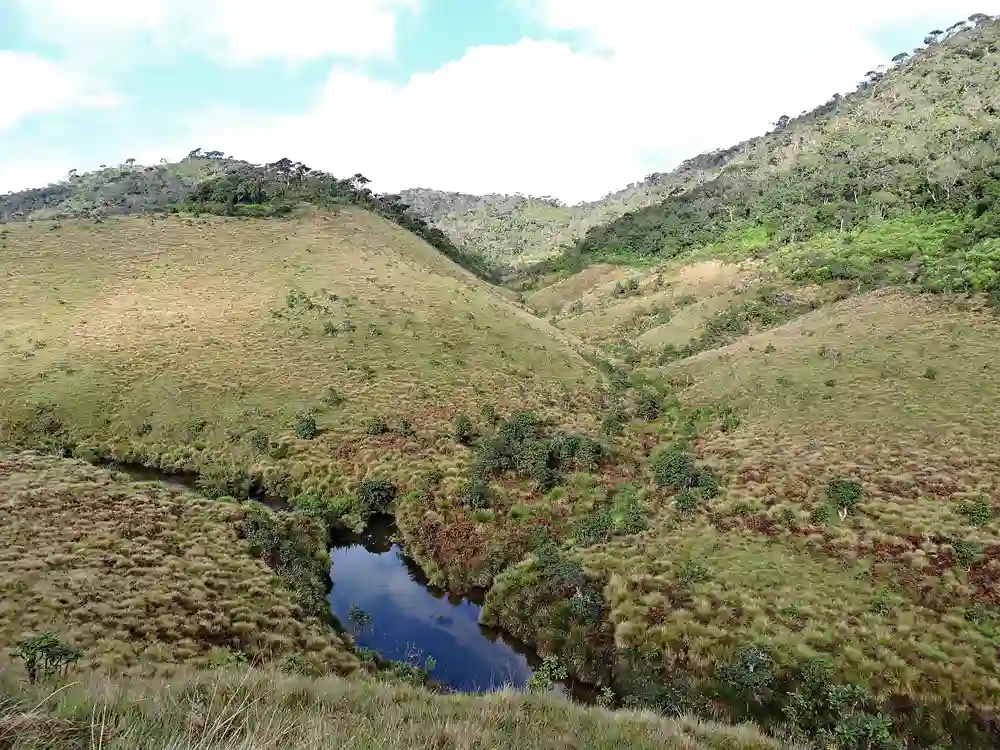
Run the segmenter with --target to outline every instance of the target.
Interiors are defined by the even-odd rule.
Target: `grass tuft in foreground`
[[[683,718],[669,720],[638,712],[616,712],[580,706],[554,695],[528,695],[506,692],[483,697],[434,695],[420,688],[386,685],[368,680],[312,679],[264,671],[225,670],[189,675],[167,683],[136,681],[110,683],[95,678],[56,690],[26,687],[0,672],[0,747],[15,750],[44,747],[53,750],[77,750],[83,748],[169,750],[261,750],[269,748],[367,748],[416,750],[507,747],[534,750],[546,748],[653,748],[671,750],[776,750],[786,746],[763,736],[752,726],[733,727]]]

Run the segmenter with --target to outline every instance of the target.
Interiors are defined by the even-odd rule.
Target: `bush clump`
[[[836,508],[851,510],[855,508],[860,502],[863,495],[863,491],[861,486],[858,482],[851,480],[838,479],[829,483],[826,494],[829,500]]]
[[[453,423],[453,437],[455,441],[463,445],[470,444],[474,435],[474,428],[471,420],[466,414],[460,414],[455,416]]]
[[[380,417],[373,417],[364,421],[364,430],[367,435],[382,435],[388,432],[388,426],[384,419]]]
[[[522,476],[534,480],[540,489],[547,490],[557,483],[560,470],[572,466],[579,468],[594,468],[598,463],[603,452],[599,443],[587,437],[559,431],[548,438],[543,435],[543,423],[540,417],[531,412],[517,412],[500,424],[493,438],[482,438],[475,443],[476,460],[472,470],[473,475],[485,479],[492,476],[499,476],[508,471],[513,471]]]
[[[654,421],[661,416],[663,409],[662,399],[657,394],[649,392],[644,392],[638,397],[635,407],[635,413],[637,417],[645,421],[650,422]]]
[[[298,420],[295,426],[295,433],[298,438],[304,440],[312,440],[318,433],[318,429],[316,421],[312,416],[304,416]]]
[[[357,510],[365,519],[376,514],[386,513],[390,505],[395,499],[397,492],[396,487],[386,479],[380,478],[362,480],[355,492]]]
[[[294,593],[301,606],[310,614],[323,618],[329,615],[326,588],[328,564],[321,559],[320,553],[325,552],[328,538],[327,528],[317,517],[297,512],[280,516],[259,505],[248,505],[237,531],[250,544],[251,553],[263,558]]]
[[[468,509],[473,510],[481,510],[489,508],[492,502],[492,498],[490,490],[486,482],[480,477],[472,476],[463,487],[460,494],[462,505]]]

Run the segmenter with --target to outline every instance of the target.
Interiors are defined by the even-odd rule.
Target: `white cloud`
[[[378,190],[422,186],[473,192],[518,192],[555,195],[569,201],[597,198],[652,171],[670,168],[682,159],[760,133],[782,114],[794,115],[856,85],[866,71],[888,60],[872,39],[873,29],[886,24],[916,21],[945,25],[981,9],[956,7],[956,0],[845,0],[810,11],[792,0],[755,1],[752,13],[741,0],[705,0],[701,3],[629,0],[545,0],[533,11],[553,29],[579,32],[590,42],[582,52],[552,41],[523,40],[513,45],[470,48],[462,58],[397,86],[335,68],[313,109],[295,116],[253,118],[244,113],[219,111],[193,124],[190,143],[228,150],[253,161],[287,156],[339,173],[365,172]]]
[[[789,0],[702,0],[696,3],[665,0],[507,0],[524,3],[548,28],[572,32],[589,42],[575,49],[559,42],[524,39],[513,45],[472,47],[459,59],[395,85],[335,65],[315,103],[300,114],[278,115],[224,109],[200,113],[170,147],[143,149],[140,144],[119,144],[138,158],[180,157],[194,146],[224,150],[258,162],[286,156],[338,174],[365,173],[379,191],[421,186],[472,192],[517,192],[555,195],[567,201],[597,198],[647,174],[671,168],[682,159],[760,133],[782,114],[794,115],[856,85],[866,72],[899,50],[879,49],[874,39],[877,29],[945,26],[974,12],[999,12],[998,0],[847,0],[819,5]],[[141,33],[164,22],[151,9],[167,0],[152,0],[118,22]],[[274,37],[289,36],[277,13],[269,19]],[[169,0],[174,9],[194,0]]]
[[[59,43],[78,55],[123,58],[134,55],[199,50],[231,65],[269,59],[298,62],[336,55],[361,59],[390,56],[394,48],[397,15],[404,9],[416,9],[418,0],[193,0],[17,0],[34,33]]]
[[[111,107],[119,103],[118,96],[99,80],[74,70],[62,64],[45,59],[33,53],[0,50],[0,68],[3,72],[0,85],[0,133],[9,130],[22,121],[35,116],[51,114],[70,109]]]

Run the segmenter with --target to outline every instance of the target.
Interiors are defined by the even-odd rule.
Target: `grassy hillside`
[[[707,243],[738,240],[763,228],[771,242],[793,242],[833,228],[843,232],[875,220],[905,215],[916,209],[949,210],[966,216],[970,225],[963,247],[996,230],[996,217],[972,221],[984,212],[980,202],[996,201],[997,125],[1000,107],[996,94],[999,24],[983,17],[928,37],[925,47],[895,56],[891,63],[867,73],[855,93],[834,96],[826,104],[797,117],[780,116],[773,132],[687,161],[673,172],[655,174],[599,201],[568,207],[550,199],[515,196],[474,196],[425,190],[404,191],[405,199],[463,246],[497,263],[524,267],[544,261],[536,271],[578,267],[604,259],[629,261],[643,256],[670,257]],[[567,246],[573,248],[563,257],[552,261]]]
[[[787,746],[763,736],[751,726],[733,727],[687,719],[662,719],[646,713],[609,711],[574,705],[559,697],[500,694],[485,697],[433,695],[419,688],[386,685],[371,681],[314,680],[272,672],[227,671],[184,676],[169,683],[83,681],[53,694],[28,690],[9,679],[0,680],[0,743],[11,750],[45,747],[54,750],[86,748],[168,750],[234,750],[238,748],[374,748],[431,750],[444,747],[465,750],[506,747],[540,750],[571,746],[610,750],[621,747],[672,750],[776,750]]]
[[[403,487],[415,488],[421,472],[438,466],[449,476],[462,462],[465,449],[449,436],[458,413],[478,414],[482,406],[549,410],[566,399],[575,406],[562,416],[566,425],[591,425],[587,391],[598,382],[594,371],[575,353],[570,339],[518,308],[412,235],[367,212],[348,208],[336,216],[312,213],[301,219],[258,221],[213,217],[119,218],[100,223],[69,221],[49,227],[26,223],[7,225],[2,253],[6,275],[0,377],[4,440],[32,447],[41,442],[177,470],[234,469],[249,471],[283,497],[305,490],[332,497],[367,476],[391,476]]]
[[[578,526],[574,547],[543,548],[498,578],[487,599],[486,619],[561,655],[577,669],[669,710],[692,710],[726,696],[733,716],[782,717],[814,739],[839,721],[838,747],[893,747],[893,731],[914,746],[989,746],[996,743],[998,607],[994,589],[1000,562],[1000,456],[995,449],[998,395],[991,372],[1000,355],[1000,247],[995,213],[997,126],[995,102],[1000,24],[982,21],[978,29],[956,27],[912,60],[899,58],[887,74],[874,73],[858,93],[802,117],[739,149],[715,180],[591,230],[575,251],[546,266],[524,299],[541,317],[598,348],[616,364],[619,382],[667,394],[668,411],[693,418],[657,417],[658,440],[646,453],[641,475],[647,527],[633,535],[609,536],[600,522]],[[565,567],[574,562],[601,591],[603,607],[586,615],[564,599],[576,582]],[[865,707],[864,718],[844,718],[840,698],[856,689],[854,708]]]
[[[333,211],[343,206],[357,206],[379,215],[417,235],[458,264],[485,279],[494,280],[494,271],[477,256],[460,250],[442,231],[430,225],[401,201],[399,195],[375,194],[367,186],[370,181],[360,173],[344,179],[286,158],[267,164],[255,164],[213,151],[204,153],[198,148],[182,160],[150,166],[137,165],[131,158],[118,167],[103,167],[87,174],[72,170],[66,180],[44,187],[0,196],[0,222],[59,220],[69,218],[87,218],[99,222],[107,216],[187,212],[256,218],[286,215],[305,203]]]
[[[589,676],[646,693],[669,710],[686,710],[728,689],[747,698],[745,717],[794,712],[781,685],[795,684],[799,701],[831,680],[864,686],[875,705],[894,706],[889,716],[918,745],[949,736],[953,746],[978,746],[997,706],[996,646],[1000,637],[1000,607],[995,595],[1000,546],[1000,455],[996,448],[1000,395],[992,372],[1000,356],[1000,319],[986,296],[916,295],[890,290],[862,293],[843,283],[802,286],[768,271],[767,258],[752,263],[678,262],[632,271],[597,266],[532,295],[534,304],[556,311],[556,324],[585,334],[620,357],[621,367],[672,392],[683,412],[714,414],[714,425],[693,435],[664,430],[645,465],[647,528],[634,536],[611,538],[580,529],[588,541],[568,555],[601,585],[606,609],[587,626],[568,612],[546,555],[536,556],[500,576],[487,601],[487,619],[559,653],[583,670],[606,665]],[[745,671],[757,664],[761,683],[749,682]],[[810,698],[809,714],[827,711]],[[665,683],[675,692],[656,693]]]
[[[435,236],[392,197],[365,196],[361,180],[298,182],[274,165],[200,177],[176,215],[11,223],[0,240],[6,282],[0,302],[0,446],[138,463],[197,475],[201,492],[219,504],[130,485],[80,465],[18,454],[0,464],[11,572],[2,575],[14,628],[32,630],[51,620],[94,653],[87,672],[105,663],[143,672],[125,634],[138,624],[154,673],[225,661],[217,646],[306,671],[357,672],[346,641],[326,640],[311,663],[296,659],[323,613],[325,531],[392,512],[408,551],[436,584],[452,592],[487,587],[483,618],[600,689],[603,702],[660,713],[755,721],[777,736],[837,750],[997,746],[1000,535],[999,381],[990,374],[1000,361],[996,90],[999,24],[984,21],[974,30],[956,27],[847,97],[660,181],[674,196],[591,229],[572,253],[540,267],[524,308],[425,241]],[[365,747],[373,709],[395,696],[393,739],[419,746],[518,744],[525,715],[536,743],[585,738],[594,746],[662,741],[686,722],[631,724],[635,718],[506,696],[478,699],[288,677],[258,695],[264,731],[287,719],[307,747],[331,721],[331,693],[363,729],[343,739]],[[484,254],[509,259],[505,222],[543,204],[426,196],[431,212],[463,216]],[[127,688],[153,696],[137,714],[118,696],[103,715],[164,740],[191,725],[190,712],[159,709],[162,693],[138,684]],[[53,598],[51,571],[103,570],[105,589],[156,574],[151,597],[98,597],[84,587]],[[64,727],[71,742],[101,704],[100,689],[87,684],[84,697],[44,703],[30,726]],[[252,605],[235,598],[221,609],[231,626],[203,617],[199,597],[219,569],[235,587],[268,587]],[[538,222],[513,231],[518,253],[554,241],[570,210],[547,203]],[[196,614],[154,632],[135,613],[175,597]],[[274,512],[222,499],[262,495],[287,506]],[[73,518],[63,485],[86,493],[86,519]],[[709,732],[679,746],[739,742]],[[237,625],[251,620],[280,639],[262,640]],[[170,628],[193,629],[192,644],[166,638]],[[656,191],[640,187],[620,200],[644,200]],[[229,671],[214,696],[237,691]],[[210,700],[178,676],[175,689]],[[355,198],[326,200],[331,185]]]

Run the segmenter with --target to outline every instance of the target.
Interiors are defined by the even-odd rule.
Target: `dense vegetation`
[[[816,280],[846,278],[869,284],[898,280],[898,266],[905,266],[905,280],[931,290],[976,291],[1000,289],[996,240],[1000,233],[1000,99],[996,98],[1000,63],[1000,25],[978,16],[978,23],[956,24],[947,32],[934,32],[914,55],[897,54],[888,70],[871,71],[853,95],[835,97],[821,107],[795,118],[781,117],[772,132],[728,150],[724,167],[716,177],[664,201],[589,230],[575,249],[554,266],[573,267],[603,259],[663,260],[706,246],[742,247],[745,254],[786,245],[796,246],[822,236],[847,246],[861,233],[877,231],[882,224],[934,225],[943,228],[931,243],[903,241],[883,244],[879,251],[846,248],[846,255],[869,257],[858,267],[838,248],[812,248],[795,259],[795,273]]]

